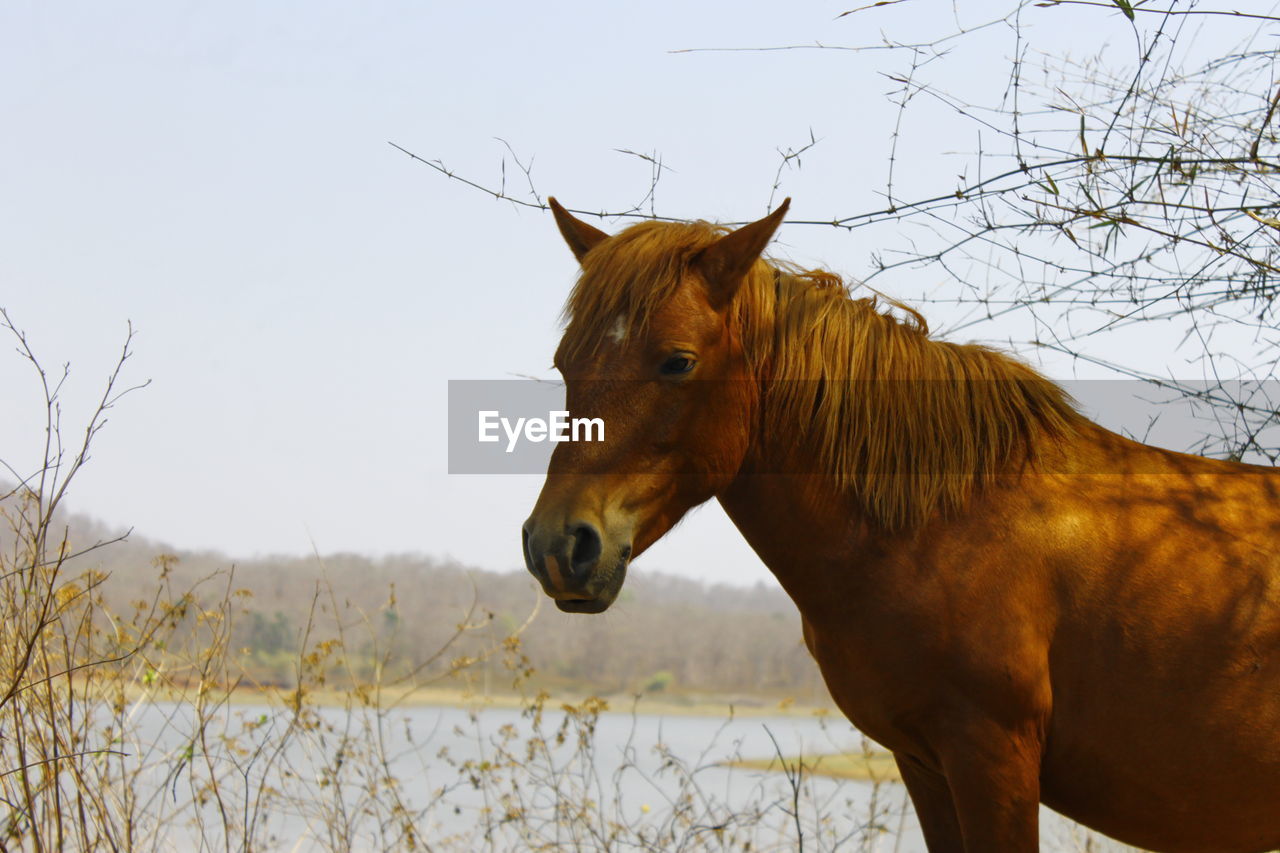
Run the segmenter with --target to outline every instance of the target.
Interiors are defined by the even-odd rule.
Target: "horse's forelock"
[[[565,304],[562,318],[566,328],[560,351],[569,359],[594,354],[603,343],[617,338],[620,325],[623,337],[643,332],[654,312],[672,297],[684,276],[693,257],[728,232],[729,228],[705,222],[677,223],[649,221],[634,225],[598,245],[582,259],[581,274]]]

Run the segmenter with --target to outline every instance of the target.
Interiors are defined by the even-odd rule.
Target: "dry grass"
[[[130,390],[120,379],[130,355],[127,342],[77,446],[65,445],[59,396],[66,376],[49,378],[21,332],[0,314],[45,394],[44,455],[32,464],[1,460],[16,484],[0,501],[0,850],[555,850],[777,850],[867,847],[883,830],[888,812],[877,806],[855,819],[838,793],[816,794],[804,773],[789,775],[781,787],[753,782],[749,798],[729,802],[720,788],[706,785],[714,744],[691,756],[637,740],[638,699],[628,702],[632,729],[622,753],[604,756],[596,733],[609,702],[593,696],[561,702],[529,687],[533,668],[521,649],[522,625],[491,644],[474,642],[492,622],[479,607],[462,616],[448,640],[412,670],[393,659],[399,638],[378,615],[359,612],[319,582],[311,591],[310,618],[298,631],[288,688],[253,681],[250,650],[233,647],[236,625],[251,597],[228,567],[186,585],[175,581],[177,557],[158,555],[150,592],[124,604],[109,595],[111,578],[93,568],[94,556],[112,541],[75,541],[60,509],[68,487],[81,470],[108,411]],[[434,703],[471,705],[451,731],[423,730],[408,709]],[[726,705],[676,694],[644,707],[687,714],[733,714]],[[473,675],[481,665],[501,683],[497,702],[476,694]],[[624,793],[638,786],[650,792],[641,810]],[[749,711],[774,715],[797,711],[768,704]],[[494,713],[511,719],[493,731]]]

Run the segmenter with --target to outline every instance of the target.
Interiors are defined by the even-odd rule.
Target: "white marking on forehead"
[[[626,323],[623,315],[619,315],[607,335],[609,339],[615,343],[621,343],[626,336]]]

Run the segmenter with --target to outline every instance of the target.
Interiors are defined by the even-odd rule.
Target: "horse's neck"
[[[990,487],[977,487],[964,505],[950,514],[936,513],[920,527],[890,532],[873,522],[851,489],[840,489],[834,477],[815,472],[813,464],[803,458],[802,442],[773,441],[773,446],[753,446],[738,476],[719,496],[720,503],[751,546],[806,613],[829,606],[834,596],[855,594],[857,587],[898,581],[885,575],[902,555],[912,553],[925,538],[950,535],[942,531],[971,513],[1000,516],[1002,510],[996,505],[1031,487],[1038,472],[1085,475],[1133,467],[1133,471],[1163,469],[1170,454],[1131,441],[1088,422],[1081,422],[1079,433],[1047,450],[1036,465],[1015,464]]]
[[[840,488],[836,478],[822,472],[810,443],[804,440],[807,424],[797,423],[785,426],[761,410],[756,434],[734,481],[717,497],[728,515],[750,545],[800,605],[810,575],[821,575],[820,564],[832,560],[847,561],[862,539],[875,530],[851,490]]]
[[[744,537],[806,613],[823,610],[839,598],[882,583],[892,585],[902,581],[890,575],[915,557],[924,543],[945,550],[947,537],[965,537],[966,531],[1002,528],[1011,513],[1025,512],[1028,505],[1044,505],[1046,513],[1075,495],[1088,494],[1097,477],[1135,478],[1136,488],[1164,490],[1179,488],[1187,495],[1199,494],[1207,482],[1223,475],[1254,474],[1280,481],[1280,471],[1189,455],[1146,446],[1083,419],[1071,436],[1049,446],[1034,463],[1017,462],[986,486],[977,486],[962,506],[950,513],[937,512],[919,527],[893,532],[875,525],[851,491],[839,489],[834,477],[816,473],[770,473],[812,470],[796,464],[797,443],[779,442],[775,448],[753,448],[737,478],[718,498]]]
[[[831,581],[838,578],[840,583],[857,578],[858,571],[848,563],[858,559],[860,541],[874,533],[854,501],[835,492],[827,478],[815,475],[748,473],[739,476],[717,499],[752,548],[810,619],[815,608],[823,607],[824,597],[847,597],[849,591],[830,588]]]

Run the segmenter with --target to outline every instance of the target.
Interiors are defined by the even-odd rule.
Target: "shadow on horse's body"
[[[551,202],[558,225],[584,270],[568,302],[566,332],[556,356],[573,416],[603,417],[609,432],[606,444],[559,444],[524,536],[527,565],[562,611],[601,612],[618,596],[628,562],[664,534],[692,507],[714,496],[801,609],[805,638],[837,703],[858,728],[894,752],[932,851],[1029,851],[1038,848],[1038,802],[1128,843],[1160,850],[1264,850],[1280,844],[1280,472],[1155,449],[1120,437],[1079,416],[1061,390],[1026,366],[992,350],[930,340],[920,315],[899,322],[871,300],[854,300],[834,275],[790,269],[759,257],[788,207],[735,231],[705,224],[641,223],[611,238]]]

